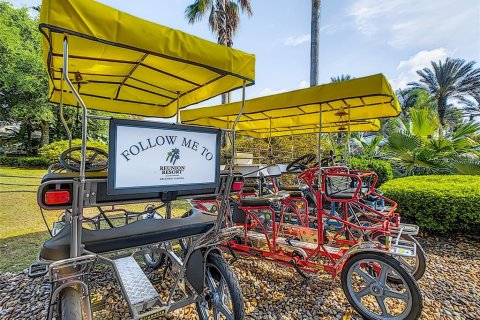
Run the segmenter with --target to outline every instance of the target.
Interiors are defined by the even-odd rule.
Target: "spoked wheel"
[[[206,265],[206,272],[205,276],[207,289],[201,301],[197,302],[196,307],[199,315],[199,319],[203,320],[212,319],[220,319],[237,320],[244,319],[244,307],[243,300],[239,284],[232,271],[224,259],[217,254],[213,254],[208,257]]]
[[[416,282],[408,272],[403,269],[398,261],[391,257],[386,255],[375,253],[360,253],[350,258],[345,264],[341,274],[342,288],[348,300],[354,309],[366,319],[383,320],[383,319],[400,320],[413,320],[419,318],[423,308],[421,292]],[[387,279],[390,275],[395,275],[400,280],[400,284],[394,284]]]
[[[59,298],[60,300],[59,319],[64,320],[83,320],[82,311],[82,296],[78,291],[71,287],[67,287],[60,292]]]

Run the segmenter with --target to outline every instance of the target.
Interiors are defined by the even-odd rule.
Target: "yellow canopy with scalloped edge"
[[[264,138],[284,136],[290,135],[311,134],[319,133],[319,124],[312,124],[308,125],[285,127],[276,127],[271,129],[269,128],[261,128],[249,130],[244,130],[238,129],[238,133],[244,135],[248,135],[255,138]],[[353,120],[349,122],[347,121],[325,124],[322,127],[322,133],[356,132],[375,132],[380,130],[381,124],[379,119],[370,119],[366,120]]]
[[[63,41],[67,36],[69,49],[69,77],[78,87],[81,95],[88,108],[114,112],[156,117],[171,117],[177,113],[177,108],[183,108],[240,87],[245,83],[249,85],[254,84],[254,73],[255,59],[254,55],[216,44],[182,32],[144,20],[91,0],[43,0],[40,17],[40,30],[44,36],[43,41],[43,56],[50,78],[51,102],[60,102]],[[69,105],[76,105],[76,100],[64,84],[63,103]]]
[[[397,98],[385,76],[381,74],[333,83],[252,99],[246,101],[245,108],[236,129],[256,137],[268,137],[271,128],[272,136],[281,135],[275,131],[286,133],[300,131],[308,126],[307,133],[318,132],[320,119],[320,108],[322,112],[322,132],[344,131],[332,129],[345,127],[349,119],[351,124],[350,131],[378,131],[380,127],[379,121],[364,121],[397,116],[401,111]],[[237,115],[240,111],[242,106],[241,102],[230,103],[230,104],[186,110],[181,111],[181,123],[209,126],[220,128],[231,129]]]

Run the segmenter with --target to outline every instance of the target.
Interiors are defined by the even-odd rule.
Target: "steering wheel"
[[[330,150],[329,155],[323,158],[322,158],[320,162],[322,167],[332,166],[334,164],[334,160],[336,156],[333,151],[334,150]],[[318,167],[319,163],[318,161],[312,166],[314,167]]]
[[[105,170],[108,166],[108,154],[103,150],[98,148],[88,147],[86,149],[86,153],[85,172],[97,172]],[[67,169],[74,172],[80,172],[81,156],[81,147],[74,147],[66,150],[60,155],[60,164]]]
[[[306,154],[294,160],[286,167],[286,171],[289,172],[294,172],[298,170],[304,171],[308,168],[308,164],[309,164],[315,160],[316,156],[315,154]]]

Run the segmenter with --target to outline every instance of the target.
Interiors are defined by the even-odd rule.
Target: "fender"
[[[219,247],[213,246],[214,247],[207,248],[204,252],[205,262],[206,260],[210,254],[216,254],[220,255],[223,259],[223,252]]]
[[[363,242],[358,244],[357,244],[352,247],[338,260],[337,261],[334,267],[335,268],[335,272],[334,276],[335,276],[340,272],[342,268],[344,263],[352,256],[362,252],[371,252],[383,254],[387,254],[389,252],[383,249],[378,249],[377,245],[372,242]]]
[[[372,252],[387,255],[396,256],[416,257],[416,246],[410,247],[405,246],[401,245],[391,245],[389,250],[378,248],[377,244],[370,242],[363,242],[350,248],[336,263],[334,267],[335,269],[335,275],[339,272],[348,258],[356,254],[363,252]]]

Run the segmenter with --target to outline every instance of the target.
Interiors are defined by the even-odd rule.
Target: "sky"
[[[330,83],[330,77],[345,74],[358,77],[379,73],[385,74],[395,89],[402,88],[409,82],[418,80],[416,70],[429,66],[431,60],[444,60],[447,56],[475,61],[480,68],[480,0],[322,0],[319,65],[319,83]],[[242,15],[239,29],[234,39],[234,48],[256,55],[256,85],[247,88],[247,98],[283,92],[309,86],[310,32],[311,0],[252,0],[253,17]],[[216,42],[216,37],[209,31],[207,18],[191,26],[185,18],[184,10],[194,0],[99,0],[103,3],[142,18]],[[31,6],[40,4],[40,0],[9,0],[17,6]],[[201,104],[206,105],[220,103],[217,98]],[[233,100],[238,100],[241,96],[237,91],[233,96]]]

